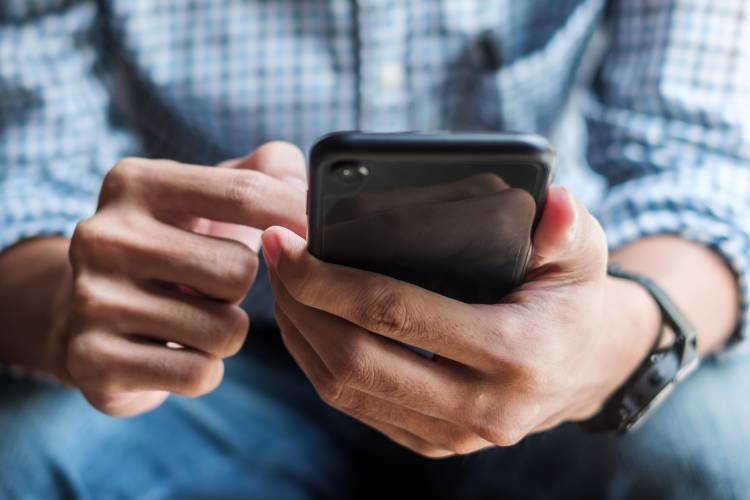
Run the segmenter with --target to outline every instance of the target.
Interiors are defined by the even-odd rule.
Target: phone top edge
[[[548,164],[554,163],[555,150],[547,139],[539,135],[528,133],[502,132],[411,132],[389,133],[368,133],[356,131],[344,131],[327,134],[317,140],[310,152],[310,159],[313,164],[325,158],[329,161],[345,160],[348,155],[354,154],[383,159],[397,155],[401,157],[433,155],[457,155],[479,156],[496,154],[526,156],[537,158]]]

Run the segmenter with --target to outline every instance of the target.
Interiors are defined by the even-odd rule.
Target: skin
[[[223,375],[223,359],[236,353],[244,342],[250,321],[239,305],[255,279],[261,230],[277,223],[306,234],[304,160],[299,150],[287,144],[270,143],[246,158],[226,162],[216,169],[134,158],[120,161],[104,179],[97,214],[79,224],[72,239],[44,238],[23,243],[0,255],[0,317],[4,318],[0,347],[0,359],[47,374],[81,390],[94,407],[113,416],[132,416],[159,406],[170,393],[196,397],[215,389]]]
[[[60,238],[42,238],[23,243],[0,255],[0,316],[4,318],[0,358],[52,375],[81,390],[96,408],[113,415],[134,415],[157,407],[170,392],[196,396],[214,389],[222,377],[222,359],[235,353],[246,337],[247,319],[236,305],[252,283],[256,270],[259,229],[267,229],[261,239],[276,299],[276,314],[285,344],[324,401],[388,435],[393,440],[427,457],[469,453],[491,446],[510,446],[529,434],[592,415],[643,359],[656,337],[660,322],[658,309],[642,287],[606,276],[608,258],[653,278],[671,294],[699,330],[699,347],[703,355],[722,347],[736,322],[738,294],[732,273],[719,257],[704,247],[667,235],[641,240],[609,256],[605,237],[597,221],[562,188],[552,188],[534,242],[535,251],[527,282],[498,305],[467,305],[384,276],[320,262],[305,251],[303,156],[287,144],[271,144],[245,159],[227,163],[221,171],[143,160],[128,160],[115,167],[104,182],[98,214],[80,224],[71,242]],[[425,359],[391,339],[436,352],[436,360]],[[165,343],[173,341],[187,348],[171,349]]]
[[[397,442],[427,457],[439,457],[469,453],[492,446],[512,446],[528,435],[549,429],[563,422],[586,419],[596,413],[610,394],[620,386],[651,349],[661,324],[657,306],[641,286],[607,276],[608,249],[600,224],[563,188],[552,188],[534,240],[535,253],[526,282],[498,305],[468,305],[384,276],[321,262],[306,252],[305,241],[282,228],[270,228],[262,238],[276,300],[276,316],[287,347],[325,402],[375,428]],[[667,235],[638,241],[610,257],[627,269],[648,275],[661,284],[684,309],[699,331],[699,349],[703,355],[719,348],[726,341],[736,321],[738,294],[732,274],[724,263],[706,248]],[[434,352],[438,358],[430,361],[390,340],[395,340]]]

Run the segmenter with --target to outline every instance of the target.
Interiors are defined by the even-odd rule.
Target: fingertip
[[[282,251],[282,247],[279,230],[283,228],[276,227],[272,227],[263,232],[261,237],[262,245],[262,252],[265,260],[268,265],[274,269],[277,265]]]
[[[553,204],[558,211],[561,219],[567,226],[571,226],[575,222],[576,216],[576,203],[572,194],[566,186],[552,186],[549,194],[553,199]]]
[[[308,187],[307,182],[297,177],[291,176],[287,176],[282,179],[282,181],[293,188],[306,194]]]
[[[574,226],[577,218],[577,213],[574,199],[571,193],[566,187],[560,186],[554,186],[549,189],[541,223],[543,223],[556,234],[564,233]]]
[[[262,145],[251,154],[248,159],[248,166],[253,169],[260,171],[279,178],[290,176],[305,180],[305,156],[301,149],[292,143],[281,141],[272,141]]]
[[[261,240],[263,241],[267,238],[271,237],[272,234],[276,237],[285,230],[284,227],[280,226],[271,226],[266,229],[263,232],[261,236]]]
[[[548,191],[545,206],[534,239],[534,245],[539,254],[545,255],[564,241],[573,233],[577,218],[576,202],[568,189],[562,186],[551,186]]]
[[[268,263],[273,267],[277,265],[281,256],[285,255],[289,256],[305,249],[306,243],[304,239],[289,229],[279,226],[273,226],[264,231],[261,238],[263,253]]]
[[[280,140],[273,140],[263,144],[256,150],[256,154],[259,154],[261,160],[266,155],[272,158],[282,158],[289,161],[304,162],[305,160],[305,155],[301,148],[291,142]]]

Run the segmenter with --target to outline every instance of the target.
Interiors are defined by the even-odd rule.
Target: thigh
[[[699,371],[677,388],[675,392],[640,429],[620,439],[603,439],[601,445],[607,452],[611,461],[611,479],[608,486],[608,497],[612,499],[741,499],[750,498],[750,462],[747,455],[750,439],[750,357],[736,356],[732,359],[707,361]]]
[[[605,499],[605,476],[609,469],[602,450],[593,444],[589,438],[575,426],[568,424],[543,434],[531,436],[514,446],[507,448],[493,448],[470,455],[438,460],[413,458],[415,478],[430,498],[443,499],[483,500],[487,499],[524,500],[547,499]]]
[[[732,360],[709,361],[693,376],[678,387],[671,397],[638,429],[623,437],[588,435],[571,423],[546,433],[528,438],[512,448],[488,450],[471,456],[435,461],[413,458],[422,486],[437,498],[578,499],[644,500],[739,499],[750,498],[750,461],[747,457],[750,437],[750,359],[738,357]]]
[[[201,399],[171,398],[155,412],[131,419],[110,418],[92,409],[76,391],[36,382],[0,380],[0,498],[348,498],[348,483],[353,477],[346,444],[361,428],[320,404],[301,376],[286,365],[267,364],[253,358],[239,357],[228,364],[225,381],[217,391]]]

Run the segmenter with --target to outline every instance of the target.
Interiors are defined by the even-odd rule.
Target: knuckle
[[[68,346],[67,359],[67,371],[76,382],[104,389],[111,389],[115,384],[114,369],[115,363],[107,348],[107,340],[95,334],[81,334],[71,339]]]
[[[97,355],[100,349],[100,344],[94,335],[86,334],[81,334],[72,338],[69,342],[67,351],[70,362],[80,363],[81,362],[90,359],[97,359]]]
[[[149,411],[162,402],[151,400],[154,402],[146,406],[142,405],[141,394],[133,392],[125,392],[119,391],[113,392],[91,389],[82,391],[84,395],[94,408],[107,415],[115,417],[131,417]]]
[[[396,389],[383,381],[384,377],[379,377],[370,358],[367,339],[362,335],[353,335],[339,347],[339,356],[329,361],[329,368],[333,377],[343,385],[365,391],[372,391],[393,393]]]
[[[133,248],[134,244],[127,231],[123,231],[122,221],[114,219],[110,216],[99,213],[78,223],[72,237],[69,252],[70,261],[75,269],[79,269],[93,262],[110,264],[110,258],[121,252],[127,252]]]
[[[487,362],[488,366],[503,370],[516,365],[528,358],[534,359],[538,356],[537,347],[540,339],[537,327],[533,323],[522,319],[522,314],[501,314],[491,310],[486,322],[482,324],[487,334],[488,340],[483,347],[482,354]],[[515,307],[509,304],[509,308]]]
[[[506,428],[494,419],[478,418],[472,423],[471,427],[472,431],[484,439],[501,447],[511,446],[517,443],[521,439],[516,439],[514,434],[511,430]]]
[[[86,239],[86,234],[88,230],[88,224],[90,224],[90,218],[82,220],[77,224],[71,237],[68,254],[69,260],[74,269],[74,270],[81,266],[85,260],[87,254],[86,247],[84,243]]]
[[[348,342],[342,346],[342,350],[340,355],[336,359],[331,361],[330,368],[333,376],[345,386],[352,386],[360,388],[366,388],[370,386],[374,377],[365,350],[364,342],[358,339]]]
[[[364,404],[362,395],[350,390],[343,389],[338,396],[335,405],[336,408],[352,416],[356,416],[363,413]]]
[[[75,266],[85,262],[89,256],[93,254],[95,249],[99,246],[104,236],[104,233],[97,220],[97,216],[93,216],[78,223],[74,231],[71,241],[69,253],[71,263]]]
[[[98,390],[94,391],[89,390],[87,391],[83,391],[84,395],[91,405],[99,411],[109,416],[116,417],[121,415],[121,411],[117,399],[114,395],[107,391]]]
[[[510,188],[504,191],[504,195],[508,197],[511,201],[511,205],[524,209],[523,213],[533,212],[535,209],[535,202],[533,198],[526,190],[519,188]]]
[[[528,228],[532,221],[536,210],[535,200],[529,193],[522,189],[518,188],[513,188],[502,191],[501,196],[502,203],[496,203],[495,200],[487,200],[492,202],[488,209],[487,217],[493,222],[491,223],[499,226],[490,226],[501,228],[505,237],[510,238],[525,238],[529,238],[529,233]],[[512,213],[506,207],[513,207]]]
[[[245,341],[249,328],[250,319],[247,313],[239,307],[232,307],[225,313],[226,322],[226,326],[221,336],[220,354],[224,357],[232,356],[238,353]]]
[[[252,207],[256,205],[263,200],[258,200],[261,178],[256,172],[247,170],[237,170],[227,185],[226,190],[226,197],[228,201],[239,206],[247,206]]]
[[[487,172],[481,173],[469,179],[465,188],[467,196],[480,196],[489,193],[495,193],[508,190],[508,186],[502,178],[492,173]]]
[[[469,431],[458,427],[454,427],[445,431],[445,435],[441,445],[448,450],[460,455],[470,454],[476,450],[471,438],[471,435]]]
[[[114,199],[126,192],[138,183],[138,179],[142,172],[143,166],[143,161],[136,158],[128,157],[120,160],[115,165],[105,176],[102,186],[101,197],[102,200]]]
[[[521,426],[507,426],[501,430],[501,431],[493,442],[501,447],[511,447],[516,445],[522,441],[526,434],[521,430]]]
[[[526,349],[518,349],[497,355],[499,359],[496,365],[503,374],[507,385],[513,385],[516,394],[527,399],[532,398],[547,391],[551,387],[554,368],[559,365],[558,357],[554,354],[552,344],[557,343],[556,339],[550,339],[549,345],[535,346],[533,342],[528,342]]]
[[[337,408],[342,400],[346,391],[346,387],[338,380],[334,376],[328,375],[324,375],[314,382],[316,390],[323,401],[330,406]]]
[[[256,276],[259,262],[257,254],[242,244],[237,242],[227,260],[228,264],[226,270],[225,281],[232,291],[236,298],[240,298],[246,294],[250,288]]]
[[[528,422],[520,408],[511,404],[505,404],[504,408],[501,408],[496,405],[487,406],[483,411],[476,412],[470,422],[469,428],[473,432],[485,440],[502,447],[508,447],[513,446],[518,443],[524,438],[526,434],[525,430]]]
[[[216,388],[221,380],[221,374],[223,371],[223,364],[221,361],[212,359],[202,359],[188,365],[183,369],[176,372],[175,375],[178,386],[182,388],[182,393],[189,397],[198,397],[207,394]]]
[[[119,416],[119,411],[114,399],[110,398],[106,396],[89,396],[88,399],[92,406],[99,411],[104,414],[111,417],[115,417]]]
[[[354,301],[352,314],[357,322],[376,332],[403,332],[412,330],[411,314],[408,306],[402,296],[391,287],[381,285],[373,287],[363,287],[364,292]]]
[[[426,443],[416,443],[418,444],[413,444],[409,447],[412,451],[425,458],[434,459],[442,459],[450,457],[456,454],[450,450],[444,450],[430,445]]]
[[[99,311],[103,310],[104,302],[97,289],[94,279],[85,274],[78,274],[73,278],[72,291],[72,303],[71,307],[76,316],[83,318],[88,318],[94,315]]]

